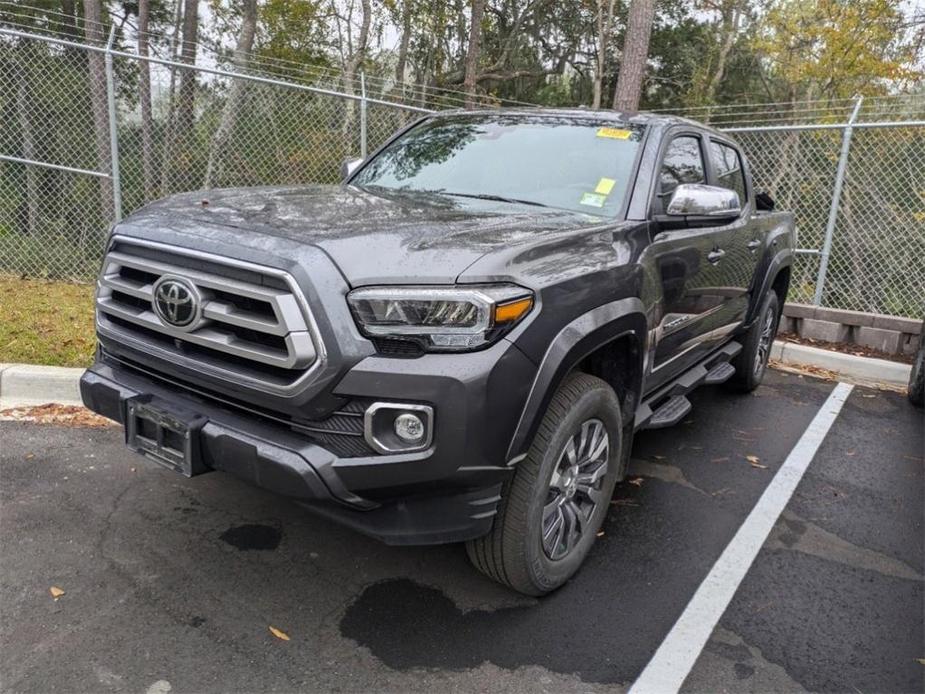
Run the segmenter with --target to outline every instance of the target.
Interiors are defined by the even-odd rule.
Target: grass
[[[95,346],[93,295],[93,286],[56,281],[25,279],[0,274],[0,363],[25,363],[64,366],[87,366],[92,363]]]

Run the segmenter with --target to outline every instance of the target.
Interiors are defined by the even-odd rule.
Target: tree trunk
[[[220,166],[222,157],[233,132],[243,99],[246,84],[244,80],[232,79],[219,125],[212,142],[204,183],[204,188],[211,188],[216,180],[220,180]],[[250,53],[253,47],[257,21],[257,0],[244,0],[242,23],[233,57],[235,71],[243,71],[247,65]]]
[[[366,56],[372,10],[371,5],[371,0],[361,0],[362,14],[360,32],[356,43],[349,55],[344,67],[343,78],[345,91],[349,94],[355,94],[354,84],[356,73]],[[342,135],[349,155],[354,141],[352,137],[355,119],[355,104],[353,99],[347,99],[345,106],[345,116],[342,128]]]
[[[592,108],[596,110],[601,108],[603,85],[603,80],[606,62],[607,40],[611,27],[615,0],[597,0],[596,26],[598,38],[597,45],[597,56],[593,87],[593,95]]]
[[[174,158],[183,163],[183,167],[172,171],[178,179],[179,188],[188,190],[194,183],[188,164],[192,158],[190,150],[193,137],[196,82],[196,71],[191,68],[181,68],[179,74],[179,85],[173,122],[169,126],[165,144],[165,159],[163,167],[162,187],[166,188]],[[179,53],[179,61],[186,65],[194,66],[196,60],[198,33],[198,12],[199,0],[183,0],[182,41]]]
[[[146,203],[155,197],[154,182],[152,131],[152,105],[151,98],[150,65],[145,59],[149,54],[149,38],[148,33],[150,9],[150,0],[139,0],[138,7],[138,26],[137,49],[138,55],[142,58],[139,62],[139,96],[141,115],[142,160],[143,183]]]
[[[411,12],[413,0],[402,0],[402,29],[396,66],[395,76],[396,86],[403,91],[408,52],[412,29],[411,22],[412,14]]]
[[[35,138],[30,113],[28,86],[29,81],[25,66],[21,66],[22,70],[17,91],[17,118],[19,122],[22,138],[21,156],[26,159],[36,161]],[[39,230],[39,190],[38,169],[32,165],[25,165],[25,201],[26,205],[25,226],[25,232],[31,236]],[[22,45],[21,50],[26,51],[26,46]]]
[[[485,0],[471,0],[471,19],[465,63],[465,76],[463,85],[465,93],[465,104],[467,108],[472,108],[476,105],[475,94],[478,78],[478,66],[481,49],[481,26],[485,5]]]
[[[176,77],[177,71],[176,67],[171,67],[168,91],[168,106],[161,163],[160,195],[166,195],[168,191],[170,167],[175,136],[174,121],[176,106]],[[181,43],[180,34],[183,16],[181,0],[177,0],[169,51],[171,61],[175,63],[178,59],[179,47]]]
[[[194,121],[194,114],[196,79],[196,72],[191,69],[182,69],[180,73],[180,81],[177,111],[177,128],[180,135],[184,137],[188,135]],[[198,12],[199,0],[184,0],[183,41],[180,53],[180,62],[189,65],[195,65],[198,36]]]
[[[109,121],[104,58],[102,54],[96,51],[87,51],[91,110],[93,119],[99,172],[110,174],[112,166],[109,133]],[[99,45],[103,43],[101,0],[84,0],[85,34],[90,44]],[[111,219],[113,215],[113,181],[108,178],[100,178],[100,199],[102,219]]]
[[[725,74],[725,67],[729,56],[735,44],[739,28],[741,13],[737,4],[738,0],[732,0],[729,6],[724,7],[722,37],[717,60],[717,64],[707,84],[703,98],[705,103],[712,104],[717,90]]]
[[[654,17],[655,0],[632,0],[630,8],[619,74],[612,107],[618,111],[636,112],[638,108],[647,64],[649,41]]]

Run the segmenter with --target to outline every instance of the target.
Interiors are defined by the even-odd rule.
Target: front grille
[[[310,317],[292,278],[282,271],[144,242],[117,237],[105,258],[96,304],[101,332],[143,351],[221,376],[253,381],[274,388],[292,384],[318,361],[318,350],[311,329]],[[169,280],[180,282],[184,300],[192,295],[192,306],[196,307],[193,320],[187,325],[169,321],[163,303],[157,306],[156,287]]]

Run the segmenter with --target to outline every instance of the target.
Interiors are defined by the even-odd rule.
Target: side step
[[[646,426],[647,429],[655,429],[669,427],[675,425],[687,416],[692,409],[692,404],[684,395],[672,396],[654,411]]]
[[[732,341],[653,393],[638,406],[635,416],[635,430],[662,428],[674,425],[683,419],[693,408],[686,395],[702,384],[715,385],[729,380],[735,373],[735,367],[728,363],[742,351],[742,345],[736,341]]]
[[[734,366],[729,362],[725,362],[716,365],[709,371],[704,381],[704,384],[709,385],[714,385],[723,383],[727,381],[735,374],[736,370]]]

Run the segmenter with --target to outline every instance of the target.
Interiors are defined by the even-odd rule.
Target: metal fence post
[[[365,80],[365,73],[361,71],[360,75],[361,87],[360,116],[360,149],[361,158],[365,159],[367,155],[367,106]]]
[[[834,231],[837,221],[841,197],[850,149],[853,127],[863,102],[863,96],[858,96],[851,116],[843,131],[841,150],[833,188],[832,199],[825,231],[824,241],[820,256],[820,262],[815,289],[813,303],[817,306],[821,305],[824,289],[829,259],[833,241]]]
[[[111,175],[113,191],[114,222],[121,222],[122,212],[121,182],[119,165],[118,128],[112,54],[112,48],[115,36],[115,25],[111,27],[104,57],[109,120],[110,140]]]

